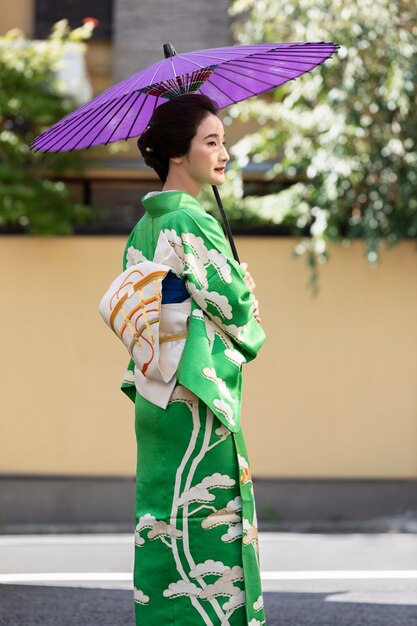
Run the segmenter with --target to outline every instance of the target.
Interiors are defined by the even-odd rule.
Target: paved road
[[[417,626],[417,535],[392,533],[380,534],[327,534],[260,533],[260,553],[267,619],[267,626]],[[0,587],[0,626],[135,626],[131,585],[131,573],[133,562],[133,539],[131,535],[55,535],[51,536],[0,536]]]

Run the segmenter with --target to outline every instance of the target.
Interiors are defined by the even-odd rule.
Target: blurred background
[[[312,72],[280,88],[221,111],[232,160],[221,195],[232,222],[239,254],[254,277],[267,341],[258,358],[244,373],[243,427],[252,464],[260,528],[343,528],[356,521],[417,516],[417,221],[416,7],[413,0],[344,3],[340,0],[317,1],[239,0],[101,0],[19,0],[12,3],[0,0],[0,280],[3,304],[0,314],[0,531],[47,524],[133,528],[136,455],[133,405],[119,390],[129,356],[109,332],[98,313],[98,302],[120,269],[126,237],[143,213],[140,197],[162,186],[153,171],[143,164],[134,139],[86,151],[48,155],[32,154],[27,146],[34,137],[67,113],[120,80],[163,58],[162,45],[170,41],[178,52],[251,42],[333,41],[342,45],[337,54]],[[201,194],[204,207],[216,214],[210,188]]]

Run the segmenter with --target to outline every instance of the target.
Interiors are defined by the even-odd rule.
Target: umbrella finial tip
[[[171,43],[166,43],[164,44],[163,45],[163,49],[165,58],[168,58],[177,54]]]

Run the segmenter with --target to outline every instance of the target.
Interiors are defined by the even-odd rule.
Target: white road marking
[[[42,573],[20,574],[0,574],[0,583],[17,583],[40,582],[75,581],[131,581],[133,577],[133,573],[119,572],[78,572],[60,573]]]
[[[263,581],[272,580],[334,580],[338,579],[349,580],[366,579],[370,580],[383,579],[389,580],[400,579],[417,579],[417,570],[320,570],[316,571],[265,571],[261,572],[261,577]],[[23,583],[38,582],[77,581],[132,581],[133,576],[133,572],[60,572],[56,573],[18,573],[0,574],[0,583]]]
[[[39,544],[46,545],[76,545],[81,544],[96,545],[104,544],[106,545],[113,544],[117,545],[122,544],[131,544],[134,540],[134,530],[132,533],[119,535],[120,534],[110,535],[50,535],[46,536],[38,535],[11,535],[0,537],[0,547],[11,545],[35,545]]]
[[[315,580],[338,579],[417,579],[417,570],[318,570],[316,571],[313,570],[309,571],[264,571],[260,573],[263,580]]]

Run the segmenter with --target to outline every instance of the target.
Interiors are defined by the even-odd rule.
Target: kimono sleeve
[[[244,280],[245,271],[232,256],[230,246],[218,221],[205,212],[196,213],[183,217],[180,229],[165,231],[172,245],[184,263],[183,277],[187,289],[195,302],[211,319],[218,326],[229,336],[248,361],[254,359],[265,340],[265,333],[253,315],[254,297]]]

